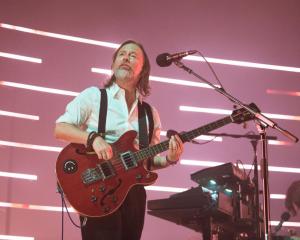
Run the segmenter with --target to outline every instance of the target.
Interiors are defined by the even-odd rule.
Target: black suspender
[[[147,147],[148,147],[153,135],[154,125],[153,116],[151,107],[148,103],[144,102],[140,103],[140,101],[138,102],[138,106],[139,138],[139,145],[140,149]],[[106,122],[107,114],[107,94],[106,89],[100,89],[101,95],[101,99],[99,112],[98,133],[106,134],[105,133]],[[148,135],[147,127],[146,116],[147,114],[149,125],[149,133]]]
[[[107,111],[107,94],[106,89],[100,89],[101,95],[101,99],[99,113],[98,131],[98,133],[102,133],[104,136],[105,132],[106,123]]]

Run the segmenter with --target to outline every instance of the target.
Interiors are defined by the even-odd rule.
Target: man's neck
[[[134,102],[136,98],[136,88],[135,86],[133,87],[128,84],[118,81],[117,82],[118,86],[124,90],[125,92],[125,97],[128,109],[128,111],[130,111]]]

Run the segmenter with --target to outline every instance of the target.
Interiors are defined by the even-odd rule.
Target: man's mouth
[[[132,68],[130,66],[125,64],[122,64],[118,67],[121,69],[129,70]]]

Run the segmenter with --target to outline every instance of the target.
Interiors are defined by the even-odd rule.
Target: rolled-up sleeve
[[[65,111],[65,113],[59,117],[56,121],[56,123],[67,123],[78,126],[82,126],[88,119],[91,114],[93,105],[95,101],[94,99],[95,97],[95,91],[100,91],[95,87],[92,87],[88,88],[83,91],[69,103],[67,105]]]

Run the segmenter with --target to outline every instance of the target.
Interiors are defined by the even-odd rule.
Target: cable
[[[77,225],[74,221],[70,215],[69,211],[66,204],[63,193],[60,192],[62,200],[62,208],[65,208],[69,218],[73,225],[78,228],[81,228],[81,226]],[[63,216],[63,212],[62,210],[62,214]]]
[[[224,91],[224,88],[216,73],[210,64],[206,59],[203,54],[199,51],[197,49],[197,53],[199,53],[202,58],[203,58],[209,67],[215,77],[219,84],[220,84],[222,90],[223,89]]]

